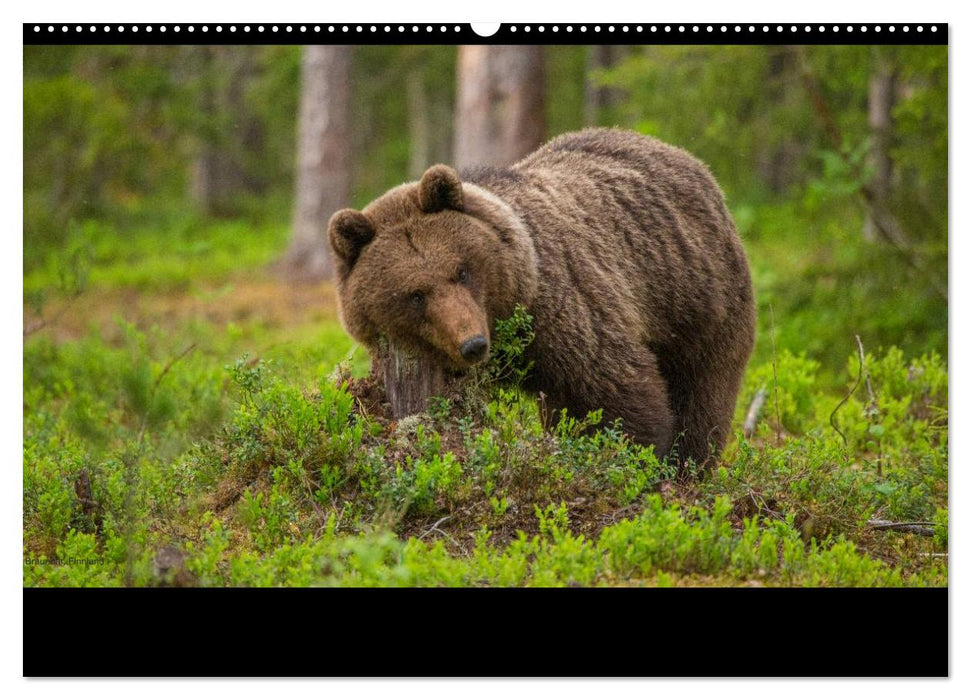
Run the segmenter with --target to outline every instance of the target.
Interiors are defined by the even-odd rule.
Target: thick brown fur
[[[460,348],[468,338],[481,334],[489,339],[495,320],[510,315],[516,304],[523,304],[532,315],[536,337],[528,352],[535,366],[528,387],[546,394],[549,407],[580,416],[602,407],[605,424],[620,418],[626,431],[639,442],[654,445],[658,456],[672,454],[704,464],[725,445],[742,376],[754,342],[755,314],[749,270],[743,248],[719,188],[706,167],[688,153],[648,137],[620,130],[589,129],[558,137],[507,170],[484,169],[459,175],[446,166],[432,166],[419,181],[395,188],[358,213],[346,209],[334,215],[328,232],[335,257],[341,315],[348,333],[373,350],[382,335],[455,368],[468,367]]]

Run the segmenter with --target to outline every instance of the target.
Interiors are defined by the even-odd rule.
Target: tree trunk
[[[447,381],[443,368],[430,362],[427,357],[413,355],[388,343],[372,360],[372,367],[379,379],[384,383],[387,400],[392,407],[393,416],[397,419],[423,412],[428,408],[427,404],[428,398],[444,395]]]
[[[424,76],[420,66],[415,65],[408,71],[406,88],[408,109],[409,153],[408,175],[411,180],[418,180],[426,168],[433,164],[430,160],[431,156],[431,127],[429,111],[429,96],[425,85]]]
[[[211,214],[215,187],[214,182],[216,177],[215,152],[212,135],[215,130],[212,124],[216,110],[215,88],[213,84],[213,65],[212,46],[189,47],[188,62],[193,64],[200,81],[198,96],[198,109],[208,127],[203,137],[191,166],[189,184],[190,199],[203,213]]]
[[[632,47],[627,45],[592,45],[588,47],[587,62],[584,78],[584,126],[616,123],[616,110],[624,98],[624,91],[614,87],[605,87],[600,85],[596,76],[598,71],[612,68],[621,63],[630,56]]]
[[[599,116],[608,101],[607,88],[599,85],[595,76],[596,72],[610,67],[610,46],[602,45],[590,45],[587,50],[587,64],[584,78],[584,125],[589,126],[595,126],[599,124]]]
[[[780,133],[766,125],[766,137],[763,141],[757,159],[759,177],[773,194],[782,194],[797,181],[799,161],[803,154],[804,147],[791,129]],[[804,108],[801,93],[793,88],[799,81],[799,57],[792,45],[786,46],[768,47],[768,62],[763,88],[766,100],[778,116],[779,123],[785,124],[796,111]]]
[[[265,182],[258,172],[246,165],[260,158],[264,149],[262,125],[247,108],[245,97],[246,89],[254,74],[253,48],[244,46],[198,46],[187,55],[196,65],[195,74],[199,77],[198,108],[206,123],[197,154],[191,168],[190,195],[197,206],[211,216],[238,216],[240,196],[244,193],[259,195],[265,190]]]
[[[879,211],[888,210],[893,166],[890,152],[892,133],[892,111],[894,106],[895,74],[893,63],[889,56],[878,47],[874,47],[874,67],[870,77],[868,100],[868,118],[871,135],[871,144],[869,154],[872,176],[869,183],[873,208]],[[869,241],[879,240],[879,223],[872,212],[867,215],[863,231],[864,238]]]
[[[454,157],[457,168],[473,166],[509,166],[541,145],[545,132],[543,55],[541,46],[476,46],[460,46],[458,57],[458,90],[455,125]]]
[[[330,216],[339,209],[349,205],[350,193],[350,121],[348,108],[351,58],[349,46],[307,46],[304,50],[302,65],[302,81],[297,150],[296,197],[290,246],[285,261],[286,274],[291,280],[316,281],[329,278],[333,272],[326,240],[326,227]]]

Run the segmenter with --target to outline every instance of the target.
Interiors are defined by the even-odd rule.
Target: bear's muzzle
[[[489,348],[489,341],[482,335],[476,335],[464,341],[460,347],[460,352],[463,359],[470,363],[476,363],[485,358]]]

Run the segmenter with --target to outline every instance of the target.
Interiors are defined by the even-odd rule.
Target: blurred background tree
[[[544,110],[543,48],[538,46],[501,46],[478,45],[460,47],[458,53],[458,96],[454,123],[455,142],[454,161],[457,168],[480,166],[508,166],[535,150],[543,141],[545,131]]]
[[[351,143],[349,102],[351,69],[351,46],[306,46],[303,51],[295,197],[292,239],[286,257],[286,272],[291,279],[324,279],[331,276],[332,269],[328,248],[321,244],[321,232],[325,231],[330,216],[349,200],[351,181]]]
[[[845,358],[844,335],[864,331],[872,343],[947,351],[947,48],[915,46],[565,46],[470,47],[422,46],[293,47],[27,46],[24,50],[24,275],[49,267],[93,221],[101,241],[122,245],[169,230],[182,246],[206,245],[207,221],[278,222],[292,232],[275,253],[292,278],[320,279],[329,273],[322,232],[334,208],[361,205],[434,163],[506,165],[551,136],[590,125],[628,127],[683,147],[708,163],[723,188],[753,261],[763,327],[777,318],[779,342],[836,364]]]

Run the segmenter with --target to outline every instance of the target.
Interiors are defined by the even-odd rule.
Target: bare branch
[[[754,433],[758,419],[767,397],[767,392],[764,385],[757,392],[748,410],[743,428],[743,433],[746,438],[750,438]]]
[[[841,432],[836,424],[835,419],[837,413],[853,395],[860,384],[864,373],[864,366],[865,358],[862,343],[858,335],[855,336],[858,347],[859,355],[859,372],[855,384],[849,392],[839,403],[834,409],[830,416],[829,420],[832,427],[840,436],[843,439],[844,445],[849,445],[845,435]]]
[[[926,521],[906,522],[895,522],[884,520],[869,520],[866,525],[871,529],[878,530],[887,530],[907,532],[924,536],[934,536],[935,532],[934,527],[935,523]]]
[[[438,532],[449,537],[452,537],[438,528],[439,525],[450,519],[453,516],[449,515],[441,518],[437,521],[421,535],[417,538],[421,540],[429,534],[434,531]]]

